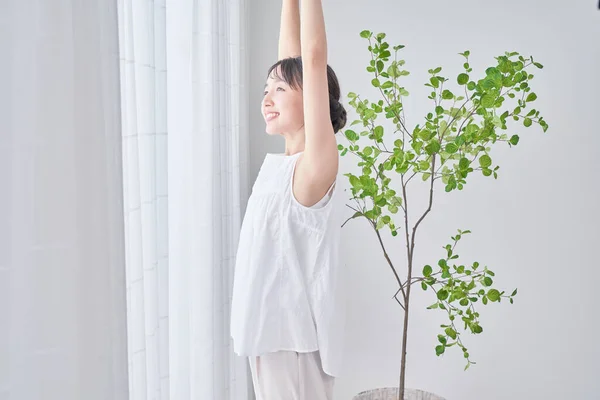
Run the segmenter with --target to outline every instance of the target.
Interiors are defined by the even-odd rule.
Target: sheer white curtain
[[[246,361],[234,356],[229,335],[229,311],[235,254],[241,220],[241,204],[247,197],[247,157],[248,113],[246,26],[246,0],[184,0],[168,4],[167,15],[169,53],[168,58],[169,192],[171,295],[170,313],[171,325],[172,398],[244,400],[247,394]]]
[[[123,226],[119,76],[116,4],[104,0],[74,1],[1,0],[0,5],[0,194],[0,400],[127,400],[127,366]]]
[[[165,11],[165,2],[155,1],[118,0],[123,155],[127,296],[127,310],[129,377],[129,391],[131,400],[169,399],[169,359],[168,278],[167,157]]]
[[[247,105],[246,0],[183,0],[175,2],[131,0],[119,0],[119,31],[121,55],[121,83],[125,193],[130,395],[131,400],[154,399],[243,400],[247,398],[248,388],[246,361],[233,355],[229,337],[229,310],[234,260],[243,205],[247,197]]]

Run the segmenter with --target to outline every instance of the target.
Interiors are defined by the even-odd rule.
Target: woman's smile
[[[266,121],[268,122],[278,117],[279,115],[279,113],[273,112],[269,112],[271,113],[267,113],[265,119],[266,117]]]

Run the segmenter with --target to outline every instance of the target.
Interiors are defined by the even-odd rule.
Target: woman
[[[268,134],[281,134],[285,139],[285,154],[267,154],[254,184],[242,226],[236,261],[231,319],[231,330],[236,354],[248,357],[257,400],[331,400],[333,396],[333,383],[341,368],[342,344],[343,298],[340,294],[339,263],[340,210],[335,205],[339,158],[335,134],[346,124],[346,112],[339,102],[340,90],[336,75],[327,64],[327,47],[321,0],[303,0],[301,19],[298,0],[283,0],[281,19],[278,62],[269,69],[261,108]]]

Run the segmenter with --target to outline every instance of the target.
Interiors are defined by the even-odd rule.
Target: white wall
[[[492,154],[501,167],[498,181],[474,174],[463,192],[446,193],[438,189],[436,206],[418,236],[417,265],[436,262],[442,254],[441,248],[458,227],[474,231],[458,249],[465,262],[478,260],[497,272],[497,283],[505,289],[520,288],[515,304],[494,304],[482,310],[483,335],[464,338],[476,365],[464,373],[461,353],[454,351],[439,359],[434,354],[438,324],[443,321],[441,312],[424,310],[424,306],[433,302],[429,292],[415,291],[409,347],[408,385],[436,392],[450,400],[539,399],[600,399],[600,347],[597,337],[599,313],[595,294],[600,275],[596,250],[599,240],[600,172],[592,157],[600,146],[600,132],[595,122],[600,105],[600,12],[595,1],[576,2],[565,0],[533,1],[477,1],[325,0],[324,4],[329,50],[329,63],[338,74],[344,97],[350,90],[375,99],[365,67],[369,59],[366,42],[357,35],[363,29],[387,33],[390,43],[407,45],[400,54],[412,74],[403,81],[412,95],[404,106],[411,130],[431,108],[424,83],[428,80],[427,69],[440,66],[453,82],[464,61],[457,53],[471,49],[471,63],[477,73],[494,64],[494,56],[515,50],[526,56],[532,55],[546,67],[536,71],[532,85],[538,96],[536,105],[551,127],[545,135],[537,124],[527,130],[517,123],[510,132],[522,135],[518,147],[497,146]],[[351,293],[348,335],[348,374],[337,381],[336,399],[345,400],[362,390],[397,384],[401,335],[401,309],[391,298],[396,288],[373,235],[364,221],[352,221],[342,230]],[[252,0],[251,5],[250,67],[251,135],[251,183],[255,178],[265,152],[283,151],[283,139],[267,137],[259,110],[267,68],[276,61],[280,2],[271,0]],[[402,264],[402,239],[387,240],[396,260]],[[342,158],[343,171],[357,170],[352,155]],[[356,114],[348,107],[351,122]]]

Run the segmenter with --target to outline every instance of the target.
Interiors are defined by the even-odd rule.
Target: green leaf
[[[431,77],[430,80],[431,83],[434,88],[439,88],[439,81],[437,77]]]
[[[421,286],[423,290],[427,290],[427,284],[423,281],[421,281]]]
[[[447,299],[449,295],[447,291],[444,289],[442,289],[437,292],[437,298],[442,301]]]
[[[493,106],[495,102],[496,97],[495,95],[490,93],[486,93],[481,99],[481,106],[485,108],[489,108]]]
[[[513,145],[517,145],[519,141],[519,137],[518,135],[514,135],[510,138],[509,142]]]
[[[437,357],[444,353],[445,349],[445,346],[441,345],[437,345],[435,349]]]
[[[395,64],[392,64],[392,65],[388,67],[387,72],[392,78],[397,78],[400,74],[400,72],[398,68]]]
[[[517,289],[516,289],[512,292],[511,296],[515,296],[517,293]]]
[[[496,87],[496,83],[494,79],[489,77],[486,78],[481,81],[481,87],[484,89],[488,90],[489,89],[493,89]]]
[[[451,154],[453,154],[457,152],[459,148],[458,145],[452,142],[451,142],[446,145],[445,151]]]
[[[442,335],[438,335],[438,340],[441,344],[445,346],[447,342],[447,341],[446,337]]]
[[[354,142],[359,139],[359,136],[355,131],[351,130],[347,130],[346,129],[345,134],[346,137],[349,141]]]
[[[495,302],[493,301],[498,301],[500,298],[500,293],[498,290],[494,289],[490,289],[487,294],[487,298],[488,297],[490,301]]]
[[[372,34],[371,32],[367,30],[363,30],[362,32],[361,30],[360,36],[363,38],[369,38]]]
[[[491,277],[487,277],[487,275],[483,280],[483,285],[488,287],[492,285],[493,283],[493,281]]]
[[[388,89],[392,87],[393,87],[393,83],[391,81],[387,81],[380,87],[383,89]]]
[[[373,78],[371,82],[374,87],[378,87],[380,86],[380,82],[378,78]]]
[[[402,197],[397,196],[393,196],[390,200],[390,203],[397,206],[401,206],[403,201]]]
[[[454,98],[454,94],[449,90],[445,89],[442,93],[442,99],[449,100]]]
[[[469,77],[469,75],[465,73],[458,74],[457,81],[459,85],[463,85],[467,83],[468,83]]]
[[[479,160],[480,166],[483,168],[487,168],[487,167],[491,166],[492,162],[491,158],[487,155],[484,155],[479,158]]]
[[[431,274],[433,270],[431,266],[429,265],[425,265],[423,269],[423,273],[424,277],[429,277]]]
[[[428,155],[431,155],[440,151],[441,147],[440,143],[436,140],[432,140],[426,145],[425,149]]]
[[[532,102],[536,100],[537,99],[537,95],[534,93],[529,93],[526,99],[526,102]]]
[[[362,185],[358,177],[354,176],[355,175],[350,175],[349,179],[351,186],[358,189],[362,188]]]
[[[380,140],[382,139],[384,134],[384,130],[382,126],[379,125],[374,128],[374,138],[378,140]]]
[[[435,132],[427,129],[423,129],[419,131],[419,138],[423,140],[424,141],[428,141],[435,136]]]
[[[457,336],[457,334],[455,330],[450,327],[447,327],[445,330],[446,335],[447,335],[454,340],[456,340]]]
[[[525,127],[530,127],[532,124],[532,120],[529,118],[525,118],[523,123]]]

